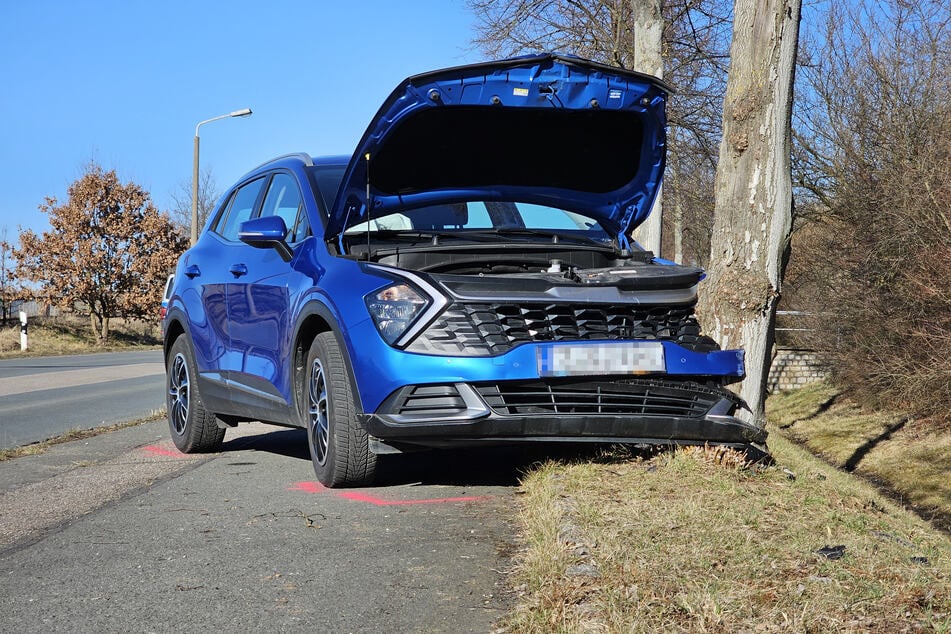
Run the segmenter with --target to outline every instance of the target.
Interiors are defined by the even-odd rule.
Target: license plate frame
[[[555,344],[539,347],[536,356],[539,377],[562,377],[592,375],[640,375],[666,372],[666,363],[664,347],[660,341],[639,341],[635,342],[577,343]]]

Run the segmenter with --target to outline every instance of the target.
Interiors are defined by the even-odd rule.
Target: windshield
[[[444,233],[458,232],[462,236],[487,232],[511,233],[539,231],[548,233],[579,237],[601,242],[610,242],[610,237],[595,219],[573,211],[537,204],[506,201],[469,201],[421,207],[385,215],[349,228],[345,233],[349,235],[369,231],[378,232],[393,231],[397,232]]]
[[[322,165],[320,166],[312,167],[308,170],[316,189],[320,196],[320,200],[323,204],[322,211],[326,214],[328,214],[335,198],[346,169],[346,165]]]

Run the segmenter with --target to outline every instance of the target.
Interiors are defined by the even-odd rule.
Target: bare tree
[[[17,272],[20,277],[40,284],[44,294],[61,307],[73,309],[80,305],[89,311],[92,330],[98,340],[103,341],[109,336],[109,319],[116,316],[143,316],[155,310],[167,272],[188,243],[171,223],[168,216],[155,208],[148,193],[135,183],[120,183],[115,171],[106,172],[98,164],[90,163],[82,176],[68,188],[68,199],[63,205],[50,196],[39,209],[49,216],[51,230],[40,236],[29,229],[20,233],[20,247],[12,252],[18,263]]]
[[[729,75],[723,113],[723,134],[716,177],[715,210],[707,288],[697,307],[710,334],[724,346],[745,348],[747,377],[740,386],[740,393],[750,406],[755,420],[762,421],[766,381],[773,341],[775,315],[788,249],[792,218],[792,190],[790,166],[792,95],[801,8],[801,0],[735,0]]]
[[[663,7],[663,0],[630,0],[633,36],[633,70],[658,77],[663,78],[663,47],[662,37],[664,28]],[[662,243],[662,219],[663,215],[661,191],[659,191],[650,215],[634,232],[634,237],[644,248],[660,255]]]
[[[808,341],[830,360],[836,381],[865,403],[899,406],[915,414],[951,422],[951,289],[951,154],[951,6],[938,0],[849,2],[832,0],[813,42],[807,42],[803,78],[805,86],[797,111],[798,129],[796,151],[799,197],[812,211],[802,229],[801,248],[790,261],[798,305],[820,313]]]
[[[14,264],[12,257],[12,246],[7,239],[7,227],[3,226],[0,230],[0,311],[2,311],[2,324],[6,325],[11,314],[12,307],[11,303],[19,297],[15,287]]]
[[[176,227],[180,228],[184,235],[190,235],[191,230],[192,180],[188,178],[180,182],[170,194],[173,204],[168,213]],[[211,168],[204,168],[200,171],[198,187],[198,222],[199,228],[203,226],[209,216],[213,211],[220,195]]]
[[[670,126],[668,171],[664,194],[665,200],[674,201],[674,215],[664,219],[664,236],[671,236],[672,243],[688,244],[686,255],[700,264],[706,260],[712,212],[712,197],[699,191],[684,192],[683,187],[705,186],[711,191],[719,138],[721,102],[725,85],[731,9],[725,0],[467,0],[477,19],[479,31],[474,43],[492,58],[545,50],[559,50],[620,67],[662,76],[677,88],[667,113]],[[707,158],[698,163],[709,176],[706,180],[697,177],[690,158],[700,152]],[[661,63],[658,67],[656,58],[644,57],[643,49],[656,49],[659,30]],[[662,252],[655,239],[638,234],[640,240],[657,253]],[[707,203],[699,207],[692,205],[702,201]],[[686,240],[680,238],[690,232]]]

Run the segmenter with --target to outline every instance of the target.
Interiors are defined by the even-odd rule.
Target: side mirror
[[[238,237],[244,243],[256,248],[275,248],[285,262],[289,262],[293,257],[293,252],[286,241],[287,229],[283,219],[279,216],[265,216],[252,219],[241,223]]]

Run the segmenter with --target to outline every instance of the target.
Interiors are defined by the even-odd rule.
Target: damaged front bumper
[[[388,446],[413,445],[431,447],[459,446],[490,443],[537,442],[582,442],[669,445],[711,444],[752,449],[765,454],[767,433],[763,428],[737,418],[734,414],[746,405],[736,395],[720,387],[688,380],[625,379],[615,381],[593,380],[543,380],[471,384],[411,385],[394,392],[375,413],[362,415],[362,421],[368,433],[377,440],[377,449],[382,453]]]

